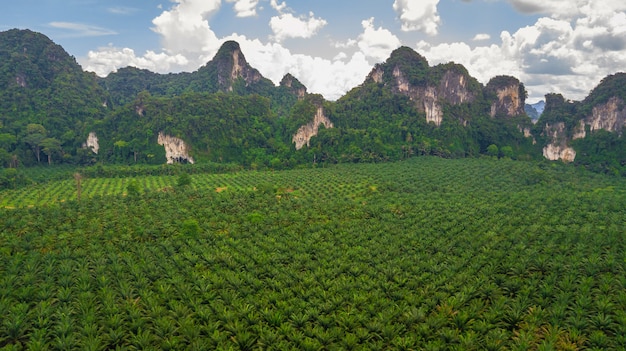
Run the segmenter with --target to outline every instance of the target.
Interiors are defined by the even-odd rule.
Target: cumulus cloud
[[[331,45],[336,48],[340,49],[349,48],[356,46],[358,42],[354,39],[348,39],[348,40],[344,42],[336,41],[332,42]]]
[[[402,44],[398,37],[386,28],[375,26],[373,18],[362,21],[362,33],[355,38],[330,44],[338,51],[333,58],[324,58],[293,53],[282,44],[283,39],[297,37],[306,38],[316,34],[327,22],[311,14],[299,17],[293,14],[284,1],[270,0],[271,7],[278,12],[273,29],[275,34],[269,42],[234,34],[219,38],[209,25],[211,16],[219,11],[221,0],[175,0],[153,22],[153,31],[161,37],[162,50],[138,54],[130,49],[110,46],[93,51],[80,60],[84,68],[103,76],[118,68],[130,65],[162,73],[181,71],[194,71],[211,59],[225,40],[235,40],[239,42],[248,61],[264,75],[276,83],[287,73],[291,73],[306,85],[311,92],[320,93],[329,99],[336,99],[362,82],[374,63],[385,61],[391,52]],[[532,100],[538,100],[549,92],[563,93],[567,98],[582,99],[606,75],[624,70],[626,61],[626,2],[605,0],[577,0],[564,4],[559,0],[507,0],[520,11],[544,14],[535,23],[511,32],[503,31],[499,37],[491,38],[482,33],[475,36],[473,43],[436,43],[421,41],[413,47],[428,59],[431,64],[455,61],[467,67],[471,74],[484,83],[496,75],[514,75],[525,83]],[[421,30],[428,33],[426,23],[432,23],[430,33],[436,33],[439,21],[436,9],[437,1],[422,1],[418,12],[415,1],[396,0],[394,5],[405,30]],[[54,26],[78,35],[106,35],[115,33],[106,29],[71,23],[55,22]],[[239,3],[251,5],[254,1],[226,0],[236,7]],[[418,23],[417,17],[426,19]]]
[[[242,50],[250,64],[257,69],[266,77],[277,83],[286,73],[290,73],[303,83],[310,92],[323,94],[327,99],[333,100],[339,98],[348,90],[362,83],[371,69],[371,65],[363,54],[358,52],[350,56],[343,54],[331,59],[293,53],[279,43],[264,43],[257,39],[252,39],[239,35],[233,35],[223,39],[239,41]]]
[[[233,7],[237,17],[251,17],[257,15],[256,8],[260,0],[225,0],[229,3],[234,3],[234,7]]]
[[[89,52],[86,61],[82,64],[85,70],[94,72],[100,76],[105,76],[111,72],[124,67],[131,66],[150,70],[154,72],[167,72],[188,64],[188,60],[183,55],[169,55],[165,53],[156,53],[153,51],[148,51],[144,56],[137,56],[133,50],[128,48],[105,47],[98,50]]]
[[[618,12],[626,10],[626,2],[619,0],[572,0],[568,1],[556,0],[507,0],[519,12],[527,14],[542,14],[557,19],[571,19],[579,17],[595,17],[599,15]]]
[[[475,41],[484,41],[489,40],[491,39],[491,35],[484,33],[478,33],[480,34],[476,34],[472,40]]]
[[[81,63],[85,69],[93,71],[100,75],[104,75],[121,67],[132,66],[148,69],[160,73],[186,71],[192,71],[204,64],[218,51],[221,41],[210,27],[208,19],[220,9],[221,0],[175,0],[170,9],[165,10],[152,21],[153,25],[152,30],[159,35],[162,48],[161,54],[150,50],[142,55],[137,55],[132,49],[109,47],[101,48],[89,52],[86,58],[81,59]]]
[[[308,18],[304,16],[296,17],[290,13],[283,13],[278,16],[275,16],[270,19],[270,27],[274,33],[273,38],[279,42],[287,38],[309,38],[315,35],[322,28],[328,23],[323,18],[315,18],[313,12],[310,12]]]
[[[171,54],[187,53],[187,55],[215,51],[219,41],[215,34],[210,27],[207,18],[218,11],[222,0],[174,0],[177,5],[173,6],[170,10],[166,10],[152,21],[155,26],[151,29],[161,36],[161,42],[165,51]]]
[[[114,35],[119,34],[112,30],[100,27],[87,24],[70,22],[50,22],[48,25],[54,28],[68,31],[66,35],[68,37],[90,37],[99,36]]]
[[[363,33],[358,37],[357,44],[361,52],[368,57],[380,62],[386,60],[392,51],[401,45],[401,41],[392,33],[388,30],[381,27],[375,29],[374,22],[374,18],[370,18],[370,19],[362,21]]]
[[[193,71],[212,59],[222,43],[228,40],[234,40],[238,42],[251,65],[256,68],[266,77],[276,83],[287,73],[291,73],[307,86],[310,92],[321,93],[328,99],[337,99],[350,89],[362,82],[371,68],[371,64],[363,53],[357,52],[351,55],[341,54],[331,59],[292,53],[279,42],[263,42],[258,39],[251,39],[236,33],[219,39],[211,29],[208,20],[212,14],[219,10],[220,1],[192,0],[177,0],[171,9],[163,11],[153,22],[153,31],[160,35],[164,51],[158,53],[150,50],[141,56],[130,48],[105,47],[89,52],[86,58],[80,60],[84,70],[96,72],[99,76],[103,76],[122,67],[133,66],[161,73],[184,71]],[[369,25],[359,39],[359,45],[368,48],[380,49],[384,45],[380,43],[390,38],[390,33],[381,29],[375,29]],[[300,28],[299,36],[303,37],[313,32],[317,25]],[[271,5],[279,11],[286,10],[286,5],[272,0]],[[310,14],[309,19],[319,20]],[[397,42],[397,38],[391,36],[392,41]],[[354,40],[351,45],[357,45]]]
[[[539,100],[547,93],[552,92],[562,93],[570,99],[583,99],[589,92],[605,76],[623,70],[626,65],[626,13],[613,11],[621,5],[614,2],[615,6],[611,7],[608,1],[599,0],[604,3],[605,9],[590,0],[577,2],[580,7],[590,10],[584,14],[572,15],[580,17],[567,19],[570,10],[564,9],[553,16],[540,18],[532,25],[521,28],[513,33],[501,32],[499,45],[471,47],[463,43],[448,43],[433,45],[423,41],[417,44],[417,49],[421,52],[433,63],[455,61],[466,66],[472,74],[485,84],[492,76],[503,74],[516,76],[526,83],[531,99]],[[519,4],[524,4],[529,11],[531,4],[544,5],[541,11],[556,11],[557,1],[520,1]],[[606,6],[612,10],[607,12]]]
[[[271,0],[270,3],[271,7],[275,9],[277,12],[281,13],[285,10],[287,6],[285,2],[280,3],[279,4],[277,0]]]
[[[402,31],[422,31],[429,35],[436,35],[438,32],[438,27],[441,21],[437,9],[437,7],[439,0],[422,0],[418,1],[412,0],[395,0],[393,4],[393,8],[399,15],[402,25]]]

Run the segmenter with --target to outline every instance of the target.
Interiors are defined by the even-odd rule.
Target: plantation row
[[[137,196],[125,196],[121,179],[85,179],[82,201],[74,201],[71,180],[31,190],[52,195],[56,187],[68,187],[66,202],[34,202],[34,209],[19,203],[12,209],[0,209],[0,316],[0,345],[11,350],[69,349],[84,350],[131,349],[199,350],[258,349],[281,350],[359,349],[382,350],[532,350],[622,349],[626,347],[626,255],[623,229],[626,225],[626,185],[622,181],[561,166],[486,160],[447,160],[426,158],[392,164],[346,165],[325,169],[192,175],[192,188],[178,188],[175,177],[135,177],[146,191]],[[88,196],[90,181],[102,181],[103,192]],[[32,193],[3,192],[29,200]]]
[[[428,168],[429,172],[412,175],[404,174],[403,162],[388,164],[383,166],[367,164],[361,165],[350,164],[331,167],[332,170],[320,169],[301,169],[285,171],[246,172],[215,174],[208,173],[196,174],[196,170],[190,164],[187,168],[191,175],[193,189],[197,191],[231,191],[278,190],[291,193],[296,190],[318,198],[330,197],[357,196],[366,192],[376,191],[380,187],[396,187],[404,181],[410,181],[411,191],[432,191],[437,192],[458,191],[449,187],[458,185],[465,191],[498,191],[512,186],[526,187],[541,183],[562,187],[562,181],[582,171],[564,168],[560,165],[538,164],[506,161],[480,160],[440,160],[436,158],[421,158],[406,162],[420,168]],[[77,199],[77,183],[67,171],[67,179],[41,183],[28,187],[0,191],[0,207],[10,208],[47,205]],[[178,176],[172,175],[124,177],[118,178],[113,170],[103,170],[102,173],[116,176],[111,178],[97,178],[81,177],[81,197],[91,198],[97,196],[119,195],[126,196],[129,183],[135,184],[141,193],[173,190],[177,183]],[[585,177],[599,180],[603,177],[585,172]],[[448,169],[451,164],[455,172],[450,173]],[[148,167],[142,167],[143,172],[149,172]],[[123,168],[122,175],[131,172]],[[554,172],[549,172],[550,168],[556,168]],[[448,180],[456,180],[453,185]],[[155,171],[162,171],[157,166]],[[477,178],[480,173],[483,179]]]

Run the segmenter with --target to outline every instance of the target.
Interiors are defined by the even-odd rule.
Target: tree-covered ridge
[[[119,110],[94,128],[102,140],[100,157],[109,162],[135,162],[135,151],[140,154],[139,159],[146,163],[152,157],[163,154],[156,143],[157,134],[161,132],[187,141],[195,159],[217,162],[235,162],[248,166],[260,162],[263,166],[270,156],[288,159],[288,155],[284,154],[290,145],[278,136],[280,122],[271,111],[269,99],[258,95],[241,96],[236,94],[218,93],[214,94],[202,93],[186,93],[177,97],[157,97],[143,92],[135,102]],[[124,149],[119,147],[119,141],[125,141]],[[150,162],[163,163],[163,159],[157,159]]]
[[[193,73],[159,74],[131,67],[123,68],[103,79],[82,71],[73,58],[43,35],[29,31],[12,30],[2,33],[0,72],[0,162],[4,168],[38,164],[155,163],[163,162],[164,148],[157,144],[159,131],[180,137],[202,161],[233,162],[249,167],[287,167],[318,163],[387,161],[403,159],[417,155],[436,155],[444,157],[473,157],[483,155],[537,160],[543,157],[541,148],[550,142],[542,125],[564,122],[568,137],[573,136],[581,118],[585,118],[600,103],[623,101],[624,73],[607,77],[584,102],[571,104],[553,100],[542,119],[534,128],[523,110],[526,93],[523,83],[513,77],[504,76],[494,77],[484,88],[463,66],[451,62],[430,67],[426,59],[408,47],[397,48],[385,62],[375,66],[363,83],[335,102],[323,101],[323,97],[308,94],[304,85],[288,73],[277,87],[248,64],[237,42],[226,42],[212,60]],[[320,106],[334,127],[310,128],[318,134],[307,143],[311,147],[295,150],[292,141],[296,131],[313,120]],[[270,110],[246,117],[255,123],[242,122],[250,104],[255,105],[261,96]],[[92,143],[96,135],[103,148],[99,155],[84,147],[88,134]],[[596,141],[592,153],[588,145],[581,155],[603,153],[603,146],[616,143]],[[146,112],[145,104],[165,109]],[[616,172],[623,172],[623,162],[620,158]],[[239,110],[228,103],[243,104]],[[221,123],[230,120],[239,120],[236,124]]]
[[[108,94],[98,86],[95,75],[84,72],[74,59],[60,47],[41,34],[25,30],[12,30],[0,33],[0,162],[1,166],[31,165],[45,161],[41,151],[48,157],[46,161],[52,163],[67,162],[74,163],[81,162],[85,155],[81,150],[81,145],[89,131],[88,126],[103,118],[110,112]]]
[[[604,77],[601,81],[582,102],[585,106],[596,106],[602,104],[607,103],[610,98],[617,97],[626,103],[626,73],[618,73]],[[589,113],[589,107],[583,112]]]
[[[255,69],[248,64],[238,44],[233,41],[227,41],[220,48],[214,58],[195,72],[184,72],[173,74],[159,74],[144,70],[130,67],[121,69],[100,80],[100,84],[105,87],[119,106],[132,101],[141,91],[146,91],[155,96],[166,96],[170,97],[193,92],[207,93],[230,92],[241,95],[258,94],[269,97],[277,95],[276,88],[272,82],[264,77]]]
[[[558,137],[567,142],[576,152],[575,164],[601,172],[619,175],[626,175],[626,139],[621,132],[625,119],[626,111],[624,104],[626,93],[624,89],[626,85],[626,74],[622,73],[606,76],[592,92],[582,101],[571,101],[566,99],[560,94],[546,94],[546,104],[544,112],[538,121],[535,130],[539,136],[538,141],[544,145],[550,142],[545,130],[548,125],[552,126],[562,123],[564,127],[564,133]],[[589,124],[593,123],[597,126],[609,125],[602,121],[616,123],[615,130],[606,130],[602,128],[592,130]],[[604,112],[608,115],[600,115]]]
[[[394,76],[396,69],[403,73],[412,85],[418,86],[427,84],[429,80],[429,73],[430,67],[426,59],[412,49],[407,47],[400,47],[392,52],[387,60],[378,66],[383,70],[383,82],[388,85],[395,81],[396,77]]]

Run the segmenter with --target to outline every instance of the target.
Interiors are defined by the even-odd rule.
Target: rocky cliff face
[[[309,146],[311,138],[318,134],[320,124],[322,124],[327,128],[334,128],[333,124],[324,113],[324,109],[320,105],[317,110],[313,120],[305,125],[301,126],[293,136],[292,141],[295,145],[296,150],[298,150],[305,146]]]
[[[260,81],[263,77],[258,71],[249,65],[239,46],[239,44],[233,41],[229,41],[222,46],[216,56],[218,71],[218,85],[223,89],[227,91],[233,91],[233,84],[238,78],[242,78],[248,86]]]
[[[550,142],[543,148],[543,155],[546,159],[553,160],[562,160],[565,162],[570,162],[574,161],[576,154],[575,150],[567,145],[568,141],[566,137],[566,132],[565,123],[561,122],[551,124],[547,123],[543,131]]]
[[[423,86],[412,85],[403,71],[397,65],[392,72],[393,80],[391,84],[391,88],[395,93],[404,95],[414,102],[417,109],[426,114],[426,120],[440,127],[443,117],[443,110],[442,103],[446,102],[455,105],[474,101],[476,97],[469,89],[468,84],[468,78],[464,75],[452,70],[447,70],[437,84],[427,84]],[[384,83],[384,79],[385,69],[383,65],[377,65],[369,74],[368,79],[378,83]]]
[[[572,148],[568,147],[568,143],[572,140],[581,139],[588,136],[587,131],[593,132],[599,130],[603,130],[617,133],[621,135],[626,124],[626,108],[622,99],[615,96],[609,98],[606,102],[592,106],[566,101],[560,94],[549,94],[545,96],[547,100],[546,109],[548,115],[552,117],[553,122],[555,117],[567,118],[579,121],[577,121],[568,134],[564,122],[558,122],[546,123],[544,129],[544,136],[547,136],[549,142],[544,149],[544,155],[547,159],[554,160],[561,159],[565,161],[574,161],[576,154]],[[583,111],[589,111],[586,116]]]
[[[503,76],[499,76],[490,80],[486,87],[487,91],[493,94],[495,98],[491,106],[491,117],[502,116],[513,117],[525,114],[525,89],[522,83],[517,79],[513,77]]]
[[[158,138],[158,144],[164,146],[166,154],[167,164],[180,163],[187,162],[193,164],[194,162],[193,158],[189,156],[188,147],[183,140],[178,138],[167,135],[159,131]]]
[[[90,132],[86,141],[83,145],[83,148],[86,148],[91,150],[96,154],[98,154],[99,150],[99,140],[95,132]]]
[[[279,86],[287,88],[290,92],[298,97],[298,100],[302,100],[306,95],[307,91],[306,87],[298,80],[290,74],[286,74],[282,79]]]
[[[584,120],[581,120],[574,130],[573,136],[572,138],[573,140],[585,138],[587,133],[586,132],[586,126]]]
[[[612,132],[617,132],[621,134],[623,129],[626,125],[626,108],[623,100],[617,97],[611,97],[606,103],[593,107],[591,115],[584,119],[584,123],[590,126],[590,130],[592,131],[601,129]]]

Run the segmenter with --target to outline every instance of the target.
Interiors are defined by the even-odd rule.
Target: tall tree
[[[61,142],[57,139],[53,138],[46,138],[41,141],[40,145],[42,149],[43,152],[47,155],[48,159],[48,164],[51,165],[52,161],[52,155],[61,151],[62,150],[61,146]]]
[[[37,159],[38,164],[40,160],[41,142],[46,138],[47,131],[43,125],[39,124],[31,124],[33,123],[27,125],[26,134],[24,138],[24,142],[30,146],[34,153]]]

